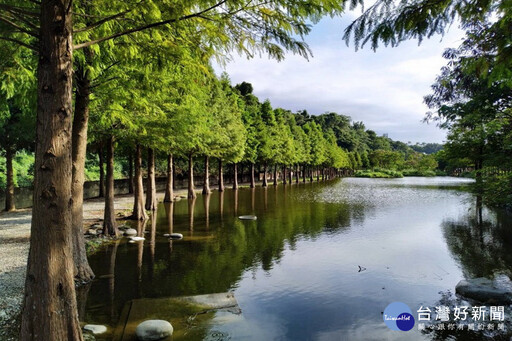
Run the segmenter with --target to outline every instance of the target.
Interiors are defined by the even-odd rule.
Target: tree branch
[[[170,19],[158,22],[153,23],[132,29],[122,32],[117,33],[110,36],[87,42],[75,45],[73,48],[76,50],[96,44],[105,41],[113,39],[130,34],[138,32],[167,24],[173,23],[196,17],[199,17],[208,12],[224,4],[228,0],[222,0],[216,4],[202,11],[188,15],[175,19]]]
[[[39,49],[34,46],[31,45],[23,42],[19,40],[7,37],[0,36],[0,40],[3,40],[12,42],[27,48],[32,50],[36,52],[37,53],[39,53]]]
[[[75,30],[73,33],[78,33],[87,31],[95,28],[111,20],[113,20],[123,16],[130,11],[125,11],[109,17],[107,17],[105,18],[96,22],[97,23],[90,24],[90,25],[80,29]]]
[[[19,14],[23,14],[29,16],[36,17],[38,18],[40,14],[36,12],[32,12],[24,8],[20,8],[20,7],[3,4],[0,4],[0,9],[3,9],[8,11],[12,13],[13,12],[15,12]]]
[[[35,32],[31,30],[26,29],[18,25],[7,18],[4,17],[0,15],[0,22],[3,22],[13,27],[21,32],[25,33],[32,36],[32,37],[39,38],[39,35]]]

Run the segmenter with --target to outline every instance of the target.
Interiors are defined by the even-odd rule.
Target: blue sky
[[[262,100],[269,99],[274,107],[282,107],[294,111],[305,109],[311,114],[320,114],[327,111],[332,111],[350,116],[355,121],[363,121],[368,129],[372,129],[380,135],[386,133],[393,139],[408,142],[442,142],[445,138],[445,132],[434,125],[421,122],[428,109],[423,103],[423,96],[430,92],[430,87],[439,71],[445,63],[441,53],[448,47],[456,47],[460,44],[463,33],[454,25],[444,37],[436,36],[418,46],[418,41],[408,41],[395,48],[380,47],[375,53],[368,46],[356,52],[353,45],[347,47],[342,38],[344,29],[360,12],[350,12],[342,18],[327,18],[314,25],[311,32],[305,39],[315,56],[308,61],[301,57],[289,54],[284,61],[278,62],[265,56],[253,58],[249,60],[245,57],[233,56],[233,60],[223,68],[230,75],[233,85],[245,81],[253,84],[255,94]]]

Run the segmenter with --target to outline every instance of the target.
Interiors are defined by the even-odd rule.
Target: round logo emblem
[[[400,302],[393,302],[386,307],[384,311],[383,316],[384,321],[388,328],[392,330],[401,331],[407,331],[411,330],[414,326],[415,322],[411,309],[404,303]]]

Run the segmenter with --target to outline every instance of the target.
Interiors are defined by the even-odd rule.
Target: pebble
[[[141,341],[148,341],[159,340],[167,337],[172,335],[173,331],[173,327],[168,321],[162,320],[148,320],[139,324],[136,328],[136,332],[137,338]]]
[[[244,220],[257,220],[257,217],[253,215],[241,215],[243,216],[239,216],[239,219]]]
[[[180,233],[172,233],[168,236],[172,239],[182,239],[183,237],[184,236]]]
[[[132,228],[129,228],[125,230],[124,235],[127,236],[133,236],[137,235],[137,231],[136,230]]]
[[[107,327],[102,325],[97,325],[89,324],[87,325],[86,325],[82,328],[86,331],[88,331],[95,335],[104,333],[107,331]]]

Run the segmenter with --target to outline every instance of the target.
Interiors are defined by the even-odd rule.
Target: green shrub
[[[483,194],[484,202],[488,205],[496,207],[506,207],[512,210],[512,174],[506,174],[508,175],[492,176],[484,177]]]
[[[373,171],[369,170],[361,170],[356,172],[355,175],[356,177],[377,178],[399,178],[403,177],[402,173],[397,171],[384,169],[377,168]]]
[[[427,170],[409,169],[405,169],[407,170],[402,170],[403,175],[406,176],[415,176],[428,177],[432,177],[436,176],[436,172],[435,172],[431,170]]]

